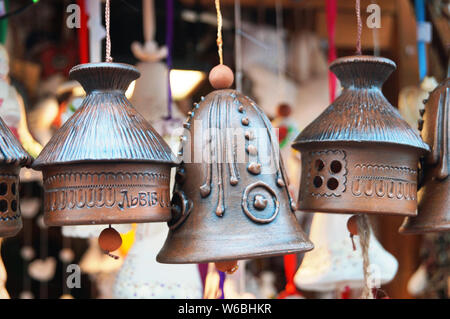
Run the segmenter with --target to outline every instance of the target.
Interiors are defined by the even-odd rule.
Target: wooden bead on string
[[[358,216],[356,215],[352,215],[354,216],[350,217],[347,223],[347,228],[350,234],[350,237],[352,241],[353,249],[354,250],[356,250],[356,246],[355,245],[353,236],[358,235]]]
[[[115,256],[109,253],[118,249],[119,249],[122,244],[122,239],[120,235],[115,229],[110,226],[110,227],[105,229],[101,232],[98,240],[100,248],[106,254],[118,260],[118,256]]]
[[[217,269],[218,270],[227,274],[233,274],[238,268],[238,261],[236,260],[232,261],[230,261],[216,262],[215,265]]]
[[[230,88],[234,81],[234,76],[233,72],[228,66],[221,64],[219,64],[212,69],[209,74],[209,81],[213,88],[218,89],[225,89]]]

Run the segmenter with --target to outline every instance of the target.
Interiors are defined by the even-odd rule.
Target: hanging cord
[[[361,298],[366,299],[372,299],[374,298],[373,294],[372,289],[369,285],[368,281],[370,273],[369,272],[369,268],[370,262],[369,257],[370,233],[370,226],[368,216],[365,214],[360,214],[357,219],[358,231],[362,253],[363,261],[364,286]]]
[[[167,70],[167,79],[168,91],[167,108],[168,108],[167,120],[172,120],[172,102],[173,98],[172,95],[170,78],[170,74],[172,67],[172,62],[173,40],[173,29],[174,7],[173,0],[166,0],[166,38],[167,56],[166,60]]]
[[[235,20],[235,51],[236,79],[235,84],[236,82],[236,87],[237,91],[242,92],[242,79],[243,75],[242,70],[242,49],[241,36],[242,30],[241,9],[240,0],[235,0],[234,8]]]
[[[356,49],[356,53],[357,55],[361,55],[362,54],[361,45],[362,24],[360,8],[360,0],[356,0],[356,5],[355,5],[357,21],[357,36]]]
[[[110,28],[110,0],[106,0],[105,9],[105,15],[106,35],[106,62],[112,62],[113,60],[113,58],[111,56],[111,47]]]
[[[217,15],[217,42],[219,59],[221,66],[223,63],[223,49],[222,30],[222,16],[220,8],[220,0],[215,0],[215,4]]]
[[[276,22],[277,44],[277,71],[279,95],[283,100],[285,97],[285,87],[283,79],[283,58],[284,60],[283,53],[283,10],[282,5],[280,0],[276,0],[275,4],[276,18]]]

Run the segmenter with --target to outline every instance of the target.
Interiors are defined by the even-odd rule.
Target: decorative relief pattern
[[[417,171],[408,167],[399,167],[386,165],[368,164],[355,164],[355,175],[352,180],[352,194],[355,196],[375,197],[403,200],[416,200],[417,196]]]
[[[342,150],[324,150],[326,151],[310,152],[309,161],[309,170],[307,180],[307,186],[312,196],[324,197],[339,196],[346,191],[347,175],[347,168],[346,153]]]
[[[280,203],[274,190],[270,186],[263,182],[259,181],[247,186],[243,193],[242,202],[242,207],[244,212],[253,222],[260,223],[269,223],[275,219],[279,211],[279,207]]]
[[[0,174],[0,221],[4,221],[13,220],[20,218],[20,210],[18,206],[19,200],[18,186],[19,182],[18,176],[13,174]]]
[[[106,207],[110,208],[115,206],[122,210],[137,207],[152,207],[157,206],[166,207],[170,207],[169,176],[157,173],[130,173],[126,172],[122,173],[102,172],[73,172],[71,173],[65,173],[55,174],[45,178],[44,182],[44,186],[46,194],[44,203],[46,211],[53,211],[69,209],[101,208]],[[166,183],[167,187],[160,187]]]

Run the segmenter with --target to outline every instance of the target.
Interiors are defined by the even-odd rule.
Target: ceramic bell
[[[170,229],[167,239],[156,259],[162,263],[194,263],[221,262],[286,254],[311,250],[313,246],[300,227],[294,215],[294,205],[290,198],[287,188],[288,183],[281,159],[277,138],[267,117],[251,99],[234,90],[226,89],[219,89],[202,98],[200,104],[195,104],[184,126],[186,131],[181,137],[182,142],[180,153],[184,163],[178,168],[172,201],[172,219],[169,223]]]
[[[133,299],[156,299],[165,298],[198,299],[202,298],[203,288],[197,265],[164,265],[156,262],[155,258],[158,251],[167,236],[168,228],[165,223],[153,223],[151,224],[141,224],[137,226],[135,242],[128,253],[121,268],[118,273],[115,282],[113,290],[113,294],[115,298]]]
[[[58,130],[42,151],[32,167],[43,172],[45,199],[45,223],[51,226],[97,224],[114,224],[138,222],[155,222],[168,221],[170,217],[170,194],[169,190],[170,170],[177,162],[168,145],[141,115],[137,112],[126,98],[124,94],[131,81],[139,77],[139,73],[133,66],[117,63],[94,63],[75,66],[70,73],[70,77],[80,82],[87,94],[80,109]]]
[[[450,164],[449,147],[449,137],[450,131],[449,127],[450,83],[450,78],[447,78],[444,82],[437,87],[430,95],[424,109],[421,111],[423,119],[419,120],[419,126],[423,139],[431,147],[431,152],[425,158],[423,165],[423,171],[424,177],[423,184],[418,193],[418,216],[406,218],[404,223],[400,229],[400,233],[420,233],[431,232],[450,231],[450,185],[449,168]]]
[[[421,139],[418,133],[403,120],[398,112],[381,93],[381,86],[395,68],[395,63],[388,59],[370,56],[351,56],[335,60],[330,67],[339,79],[343,87],[342,93],[319,117],[306,127],[293,143],[293,147],[302,152],[302,166],[301,183],[298,209],[306,211],[340,213],[370,213],[415,216],[417,207],[417,170],[419,157],[430,149]]]
[[[364,284],[363,261],[359,240],[354,240],[356,250],[353,250],[352,242],[348,235],[347,222],[351,215],[323,214],[318,213],[314,215],[311,227],[310,237],[316,246],[314,250],[306,254],[295,276],[294,280],[298,288],[305,290],[317,291],[321,292],[330,291],[338,291],[347,286],[353,289],[363,288]],[[398,262],[391,254],[384,249],[373,234],[370,236],[369,252],[369,256],[371,263],[371,277],[374,281],[374,284],[384,284],[390,282],[394,277],[398,268]]]
[[[22,228],[22,222],[19,203],[19,173],[21,167],[31,165],[33,159],[23,148],[17,139],[9,129],[0,117],[0,205],[0,237],[8,237],[16,235]]]

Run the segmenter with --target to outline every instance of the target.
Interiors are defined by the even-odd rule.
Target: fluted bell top
[[[358,88],[369,88],[374,86],[380,88],[396,68],[396,64],[392,60],[381,57],[359,55],[357,56],[351,56],[339,58],[334,61],[330,64],[330,69],[338,78],[343,88],[357,87]]]
[[[71,79],[78,81],[83,87],[88,94],[93,91],[110,91],[117,90],[125,92],[131,82],[140,77],[139,71],[134,67],[128,64],[118,63],[102,62],[100,63],[90,63],[78,65],[72,68],[69,75]]]

